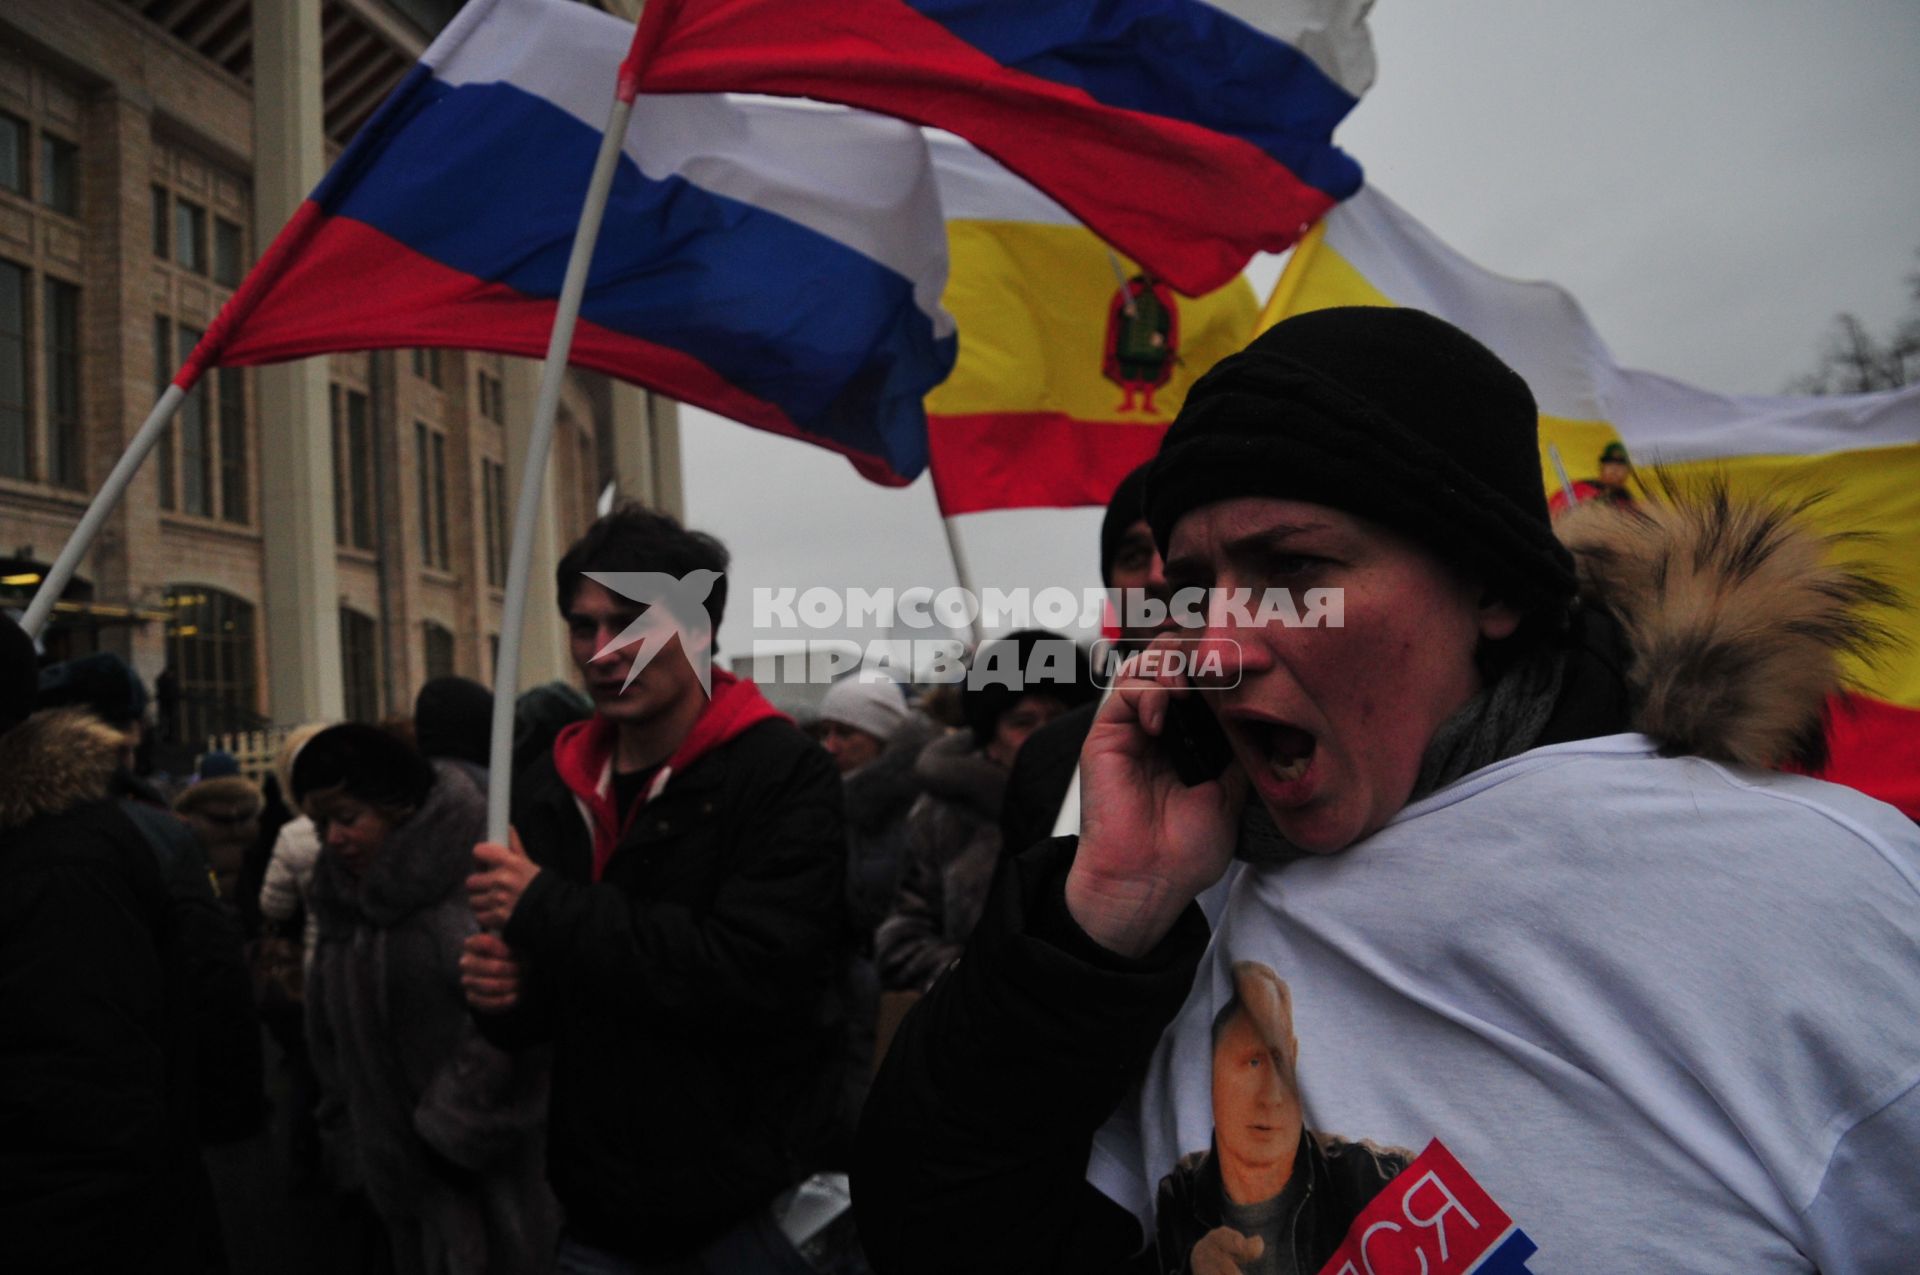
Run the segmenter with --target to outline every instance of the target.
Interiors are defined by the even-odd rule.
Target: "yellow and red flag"
[[[1562,479],[1548,449],[1556,449],[1573,481],[1593,478],[1605,445],[1622,441],[1636,463],[1656,462],[1679,478],[1710,472],[1724,476],[1733,492],[1827,493],[1812,513],[1822,530],[1867,533],[1852,554],[1903,595],[1904,608],[1883,618],[1898,639],[1875,664],[1847,668],[1854,691],[1832,707],[1829,734],[1832,760],[1823,777],[1857,788],[1920,817],[1920,552],[1920,385],[1886,393],[1827,397],[1734,396],[1711,393],[1659,375],[1620,367],[1572,297],[1552,283],[1514,281],[1488,272],[1453,251],[1376,190],[1366,188],[1329,213],[1298,246],[1259,322],[1262,329],[1288,315],[1342,304],[1407,305],[1434,312],[1479,338],[1525,377],[1539,402],[1543,472],[1550,492],[1560,491]]]
[[[1152,456],[1195,378],[1251,338],[1258,303],[1243,277],[1199,298],[1184,298],[1108,247],[1055,202],[966,143],[935,134],[929,138],[946,222],[950,263],[943,303],[959,328],[960,351],[954,371],[926,400],[933,483],[942,513],[948,516],[997,509],[1105,504],[1124,474]]]

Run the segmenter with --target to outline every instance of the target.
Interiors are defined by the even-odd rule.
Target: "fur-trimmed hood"
[[[1830,697],[1847,688],[1842,657],[1870,657],[1887,635],[1872,613],[1899,600],[1887,585],[1844,558],[1846,537],[1817,532],[1806,517],[1820,498],[1735,500],[1721,479],[1685,485],[1656,471],[1651,477],[1652,499],[1629,507],[1595,501],[1577,505],[1556,521],[1556,532],[1575,557],[1583,603],[1602,607],[1622,625],[1630,655],[1627,678],[1633,728],[1656,740],[1664,751],[1760,767],[1790,764],[1814,770],[1825,761],[1825,714]]]
[[[242,823],[258,817],[265,803],[260,789],[250,780],[238,774],[202,780],[180,794],[172,804],[175,812],[184,816],[200,816],[216,823]]]
[[[897,728],[878,757],[844,777],[844,804],[850,833],[874,835],[902,816],[922,789],[914,770],[922,750],[942,731],[925,713],[911,712]]]
[[[989,760],[969,732],[961,731],[938,737],[920,751],[913,775],[927,795],[965,807],[978,817],[996,824],[1009,775],[1008,769]]]
[[[45,815],[59,814],[109,796],[127,738],[83,709],[62,708],[40,711],[0,737],[0,831],[10,831]]]
[[[368,923],[378,927],[392,926],[418,910],[438,904],[456,892],[473,868],[472,848],[483,838],[486,798],[460,768],[436,760],[435,781],[423,805],[389,833],[387,842],[360,879],[346,870],[338,856],[323,847],[316,862],[311,897],[323,931]]]

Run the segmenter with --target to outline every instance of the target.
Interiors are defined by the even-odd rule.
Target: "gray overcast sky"
[[[1909,0],[1379,0],[1372,17],[1379,78],[1337,135],[1374,183],[1456,249],[1500,274],[1559,282],[1579,299],[1620,360],[1721,391],[1771,393],[1812,364],[1838,311],[1854,311],[1880,332],[1905,308],[1920,227],[1920,3]],[[942,586],[955,580],[928,481],[896,491],[865,484],[840,457],[686,409],[683,436],[689,521],[728,542],[736,558],[725,644],[736,652],[751,637],[749,603],[754,586]],[[968,516],[957,524],[977,583],[1002,587],[1097,586],[1097,511],[1039,510]],[[1275,271],[1270,263],[1253,271],[1263,297]]]

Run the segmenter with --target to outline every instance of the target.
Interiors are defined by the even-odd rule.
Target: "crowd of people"
[[[1118,484],[1096,546],[1103,582],[1164,601],[1177,589],[1342,589],[1341,626],[1242,625],[1231,679],[1122,675],[1103,697],[1083,649],[1038,629],[984,643],[973,667],[1017,671],[929,691],[856,675],[829,688],[814,719],[795,723],[749,682],[675,645],[632,640],[666,615],[602,585],[608,571],[711,579],[699,631],[718,646],[728,593],[722,543],[631,505],[600,517],[557,564],[555,601],[585,693],[556,682],[517,699],[509,839],[485,837],[490,692],[463,678],[430,680],[407,721],[300,726],[258,782],[217,752],[174,794],[141,776],[133,751],[145,690],[111,655],[42,670],[18,626],[0,622],[0,1256],[5,1270],[244,1270],[263,1131],[286,1189],[325,1197],[365,1231],[339,1269],[674,1275],[1030,1271],[1285,1272],[1454,1269],[1474,1243],[1512,1269],[1628,1269],[1896,1271],[1919,1243],[1920,837],[1890,808],[1797,774],[1819,762],[1823,701],[1888,597],[1780,512],[1706,498],[1592,499],[1550,519],[1526,385],[1465,334],[1415,311],[1335,310],[1286,321],[1198,383],[1156,458]],[[1166,609],[1112,635],[1124,654],[1183,640]]]

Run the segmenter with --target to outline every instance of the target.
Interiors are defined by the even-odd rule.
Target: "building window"
[[[24,480],[28,478],[29,390],[28,378],[27,297],[27,270],[13,263],[0,259],[0,476]]]
[[[246,393],[246,376],[243,368],[218,368],[216,382],[219,410],[219,455],[221,506],[220,516],[227,521],[244,524],[250,520],[250,505],[247,480]]]
[[[166,188],[156,185],[151,187],[152,203],[152,244],[154,256],[163,261],[170,259],[171,227],[168,202],[169,197]]]
[[[29,130],[26,121],[0,111],[0,189],[24,196],[28,193],[28,161]]]
[[[78,146],[71,141],[43,132],[41,138],[40,202],[55,212],[70,216],[79,216],[80,194]]]
[[[155,366],[155,401],[164,394],[175,372],[172,356],[172,323],[166,316],[156,316],[154,330]],[[163,433],[156,447],[158,454],[158,478],[160,486],[159,504],[164,511],[176,508],[176,466],[174,460],[174,430],[168,430]]]
[[[379,719],[379,686],[376,641],[376,623],[371,616],[343,607],[339,611],[339,634],[346,716],[350,720],[371,723]]]
[[[202,275],[208,274],[206,251],[206,212],[202,207],[187,200],[176,197],[173,205],[174,211],[173,260],[182,267]]]
[[[171,584],[163,601],[170,614],[166,632],[168,661],[179,692],[175,738],[199,742],[213,734],[257,728],[262,722],[256,710],[254,607],[246,601],[216,589],[187,584]]]
[[[412,368],[415,376],[428,382],[436,388],[442,387],[442,369],[441,350],[435,349],[415,349],[412,353]]]
[[[489,585],[499,587],[505,584],[509,546],[507,535],[505,466],[500,462],[483,459],[481,470],[483,493],[483,517],[487,581]]]
[[[242,368],[209,370],[183,398],[171,427],[157,444],[161,508],[244,524],[250,521],[246,374]],[[176,359],[184,359],[204,335],[198,330],[157,315],[154,328],[156,398],[166,392],[177,370]]]
[[[481,370],[477,376],[477,400],[481,416],[497,424],[504,424],[504,384],[501,379]]]
[[[80,294],[77,285],[49,276],[40,276],[38,315],[29,313],[35,296],[33,273],[18,263],[0,260],[0,476],[73,488],[83,487],[81,468],[83,429],[80,407]],[[33,355],[28,334],[37,320],[38,358]],[[44,398],[44,430],[35,402]]]
[[[223,217],[216,217],[214,224],[214,240],[213,269],[215,282],[226,287],[236,287],[244,274],[245,262],[242,226]]]
[[[446,570],[449,564],[446,505],[445,458],[445,436],[417,421],[415,426],[418,518],[422,557],[426,565]]]
[[[362,549],[374,548],[373,456],[367,396],[360,391],[332,386],[330,398],[335,477],[336,543]]]
[[[452,631],[430,620],[423,623],[424,638],[425,672],[428,679],[450,676],[454,675],[455,641]]]
[[[175,430],[179,440],[181,481],[180,508],[187,513],[208,517],[213,515],[212,449],[211,444],[212,428],[209,409],[209,387],[203,377],[183,399],[175,420]],[[179,349],[190,352],[203,334],[180,324],[177,330]]]
[[[44,344],[44,376],[46,384],[50,467],[47,480],[55,485],[76,489],[85,487],[82,471],[83,426],[80,405],[79,288],[69,283],[48,277],[45,281]]]

